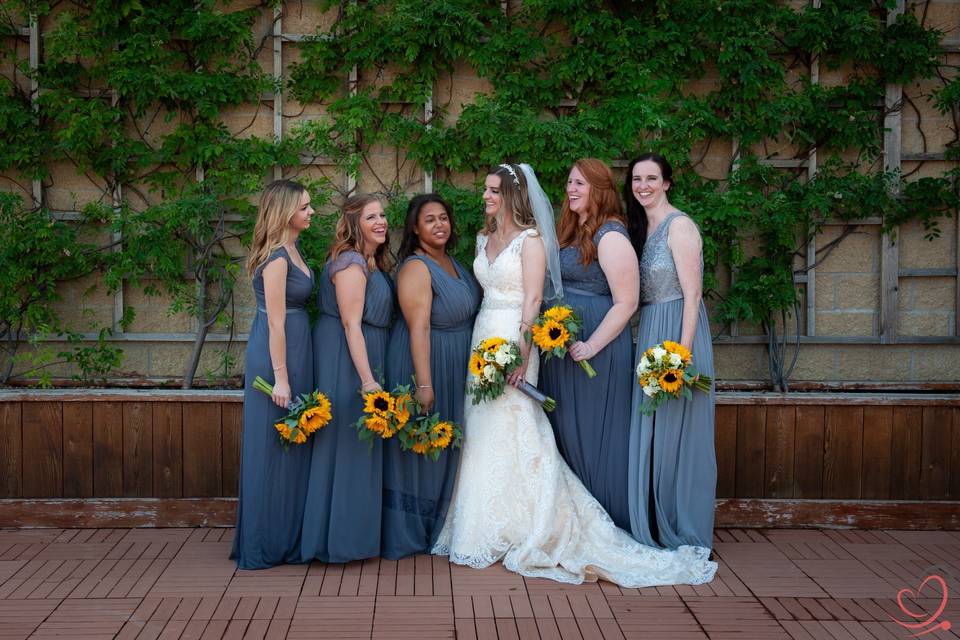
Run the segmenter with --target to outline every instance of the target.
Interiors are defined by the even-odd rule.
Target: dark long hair
[[[450,224],[450,235],[445,248],[448,253],[457,245],[458,237],[451,206],[437,193],[420,194],[413,198],[408,205],[401,242],[397,258],[397,265],[402,264],[405,259],[421,248],[419,236],[415,232],[418,225],[420,212],[425,205],[432,202],[440,204],[446,211]]]
[[[626,207],[627,226],[630,239],[639,258],[642,254],[643,248],[646,240],[647,228],[648,223],[644,207],[638,202],[632,190],[632,184],[633,170],[636,164],[645,161],[652,161],[659,166],[663,180],[672,186],[672,168],[670,164],[662,155],[655,153],[645,153],[630,161],[627,170],[622,192]]]

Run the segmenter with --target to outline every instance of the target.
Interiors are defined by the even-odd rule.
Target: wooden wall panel
[[[824,406],[800,406],[796,407],[795,464],[795,483],[794,497],[812,499],[821,498],[823,490],[824,423]]]
[[[221,404],[217,403],[185,402],[183,406],[183,489],[185,497],[212,497],[220,495],[222,487],[222,461],[221,457],[222,445]]]
[[[767,408],[765,452],[765,487],[764,496],[770,498],[792,498],[794,493],[795,445],[796,408],[791,406],[772,406]]]
[[[737,418],[738,412],[736,406],[717,406],[715,418],[715,441],[718,473],[717,486],[717,497],[735,497],[736,493],[735,479],[737,462],[736,453],[737,429]]]
[[[242,431],[242,423],[243,407],[241,403],[222,404],[222,427],[223,431],[222,464],[223,473],[222,478],[222,496],[234,496],[238,495]]]
[[[72,402],[63,404],[63,498],[88,498],[94,496],[93,459],[93,402]]]
[[[22,497],[22,433],[21,429],[22,409],[22,403],[18,402],[0,403],[0,498],[17,498]]]
[[[94,479],[94,496],[99,497],[121,497],[123,493],[123,439],[122,402],[96,402],[93,407],[94,461],[93,475]]]
[[[950,474],[949,497],[955,500],[960,499],[960,408],[952,408],[952,436],[951,453]]]
[[[891,459],[891,499],[916,499],[920,494],[920,481],[922,450],[922,409],[918,407],[894,407],[893,415]]]
[[[182,403],[153,403],[153,495],[157,497],[172,498],[183,497],[183,466]]]
[[[151,404],[138,402],[124,402],[122,410],[123,428],[123,493],[125,497],[150,497],[153,492],[152,474],[153,470],[153,427]]]
[[[764,456],[766,411],[768,407],[762,406],[740,406],[738,410],[737,433],[737,444],[736,497],[763,497],[764,491],[764,472],[765,460]]]
[[[873,500],[889,499],[891,490],[891,470],[893,407],[885,406],[868,406],[864,408],[863,433],[863,457],[861,498]]]
[[[858,406],[827,406],[825,416],[824,479],[823,488],[823,498],[838,499],[860,499],[861,489],[863,432],[863,408]]]
[[[33,402],[22,405],[22,449],[23,463],[22,486],[23,496],[43,498],[61,497],[63,489],[63,443],[62,402]]]
[[[949,495],[950,447],[952,443],[952,410],[947,407],[923,407],[922,412],[922,424],[920,492],[921,499],[932,500],[946,499]]]

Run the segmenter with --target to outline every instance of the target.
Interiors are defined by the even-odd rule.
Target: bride
[[[456,484],[445,524],[432,553],[448,556],[452,562],[481,569],[501,560],[506,568],[519,574],[576,584],[602,578],[626,587],[709,583],[717,569],[706,548],[682,547],[674,551],[646,547],[618,528],[563,461],[556,446],[551,426],[539,405],[509,384],[501,397],[475,405],[466,399],[464,442]],[[558,251],[552,209],[530,166],[503,164],[492,171],[484,182],[486,229],[478,235],[474,272],[484,290],[483,302],[473,327],[472,345],[493,335],[520,342],[524,363],[509,380],[513,385],[523,378],[536,385],[539,363],[537,352],[522,337],[539,312],[542,297],[550,300],[562,295]]]

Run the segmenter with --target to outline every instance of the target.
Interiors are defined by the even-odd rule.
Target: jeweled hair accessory
[[[501,164],[498,166],[505,169],[508,171],[512,178],[513,183],[518,187],[520,186],[520,183],[518,175],[512,165],[508,164]]]

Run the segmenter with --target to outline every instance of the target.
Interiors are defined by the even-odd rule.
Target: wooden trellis
[[[820,344],[960,344],[960,279],[957,266],[945,268],[900,268],[899,245],[891,235],[883,233],[881,261],[880,322],[878,336],[822,336],[816,329],[816,241],[811,241],[806,250],[805,261],[806,271],[794,279],[804,286],[805,312],[801,342]],[[956,293],[953,335],[935,336],[897,336],[899,287],[901,278],[920,278],[924,277],[952,277],[956,279]],[[944,161],[943,153],[903,154],[901,150],[903,89],[901,85],[891,84],[886,87],[883,149],[885,170],[898,170],[903,162]],[[278,141],[284,137],[284,94],[282,82],[284,67],[283,43],[297,43],[317,35],[285,33],[283,29],[284,10],[282,6],[272,10],[273,75],[279,90],[262,98],[273,103],[273,132]],[[194,342],[194,333],[124,332],[120,324],[124,309],[123,290],[121,286],[115,294],[113,309],[113,338],[122,341],[165,342]],[[20,36],[29,38],[29,67],[37,71],[42,53],[41,29],[38,17],[31,15],[28,26],[20,30]],[[806,158],[766,160],[768,164],[782,168],[805,169],[809,180],[817,174],[817,152],[815,148]],[[733,335],[719,339],[725,343],[750,344],[766,343],[766,336],[740,335],[734,328]],[[44,188],[40,179],[31,181],[31,193],[35,207],[44,206]],[[246,333],[235,336],[212,333],[206,337],[209,342],[222,342],[247,339]],[[330,160],[303,154],[300,159],[303,166],[312,165],[333,166]],[[891,24],[906,8],[905,0],[897,0],[895,7],[888,12],[887,23]],[[820,83],[819,59],[814,55],[810,65],[810,83]],[[347,79],[348,90],[355,93],[360,75],[354,66]],[[428,127],[433,115],[433,103],[431,94],[424,105],[423,118]],[[35,74],[30,79],[30,93],[35,109],[40,90]],[[960,221],[955,226],[953,242],[956,259],[960,263]],[[850,223],[831,220],[829,224],[879,225],[882,221],[877,217]],[[426,169],[423,174],[423,188],[426,193],[433,190],[433,173]],[[112,206],[117,210],[123,202],[119,184],[111,193]],[[55,217],[66,220],[77,219],[80,213],[73,211],[53,211]],[[943,47],[950,53],[960,52],[960,40],[946,40]],[[343,187],[348,193],[356,188],[354,177],[344,174]],[[501,7],[505,14],[509,12],[509,0],[502,0]],[[273,176],[281,177],[282,169],[276,166]],[[811,0],[814,8],[819,8],[822,0]],[[118,99],[116,92],[110,92],[114,105]],[[198,168],[197,179],[203,180],[202,168]],[[113,237],[114,242],[122,241],[121,237]],[[86,338],[97,339],[92,333]],[[953,3],[957,0],[938,0]]]

